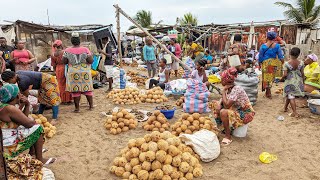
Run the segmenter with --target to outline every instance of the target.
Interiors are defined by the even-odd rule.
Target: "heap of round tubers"
[[[182,77],[184,75],[184,71],[182,67],[181,66],[178,70],[178,77]],[[175,77],[175,73],[174,70],[171,70],[171,74],[170,72],[171,77]]]
[[[123,109],[122,109],[117,112],[113,112],[112,114],[112,118],[108,118],[105,123],[105,125],[104,125],[107,130],[110,130],[110,133],[114,135],[119,134],[122,132],[126,132],[130,130],[130,129],[134,129],[137,127],[138,123],[138,121],[136,120],[134,115],[129,113],[127,110]]]
[[[184,96],[180,97],[176,102],[176,106],[181,107],[183,106],[184,100],[185,99]]]
[[[147,91],[146,95],[143,95],[143,99],[144,101],[142,102],[151,103],[158,103],[167,102],[168,100],[168,98],[164,95],[163,91],[160,87],[156,87]]]
[[[113,164],[110,169],[110,172],[121,178],[131,180],[135,179],[144,180],[169,180],[173,179],[190,180],[203,176],[203,168],[199,161],[199,156],[195,154],[191,148],[182,143],[178,137],[173,136],[170,132],[166,131],[162,133],[155,131],[150,134],[146,134],[143,138],[132,139],[128,141],[128,146],[121,150],[119,156],[114,159]]]
[[[167,130],[169,130],[170,126],[170,124],[167,120],[165,116],[158,110],[156,110],[148,119],[143,125],[143,128],[148,131],[160,131],[161,133]]]
[[[180,119],[175,123],[171,126],[172,132],[172,134],[178,136],[181,134],[192,134],[202,129],[206,129],[210,131],[212,131],[217,134],[218,133],[218,129],[215,123],[212,122],[209,117],[201,117],[199,113],[195,113],[191,115],[186,113],[184,113]]]
[[[127,105],[131,105],[141,103],[141,100],[139,95],[140,93],[138,89],[131,88],[127,88],[125,89],[120,89],[112,90],[107,96],[107,98],[111,98],[115,104]]]
[[[144,78],[140,76],[139,75],[138,73],[130,71],[129,72],[128,70],[127,75],[131,77],[131,80],[130,81],[134,83],[137,83],[138,86],[144,86],[145,84],[146,78]]]
[[[47,118],[40,114],[38,115],[32,114],[31,116],[35,121],[38,124],[42,125],[44,130],[45,136],[49,138],[52,138],[56,133],[56,127],[54,126],[49,122],[48,122]]]

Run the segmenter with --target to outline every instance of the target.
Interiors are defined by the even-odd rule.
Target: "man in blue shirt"
[[[210,51],[208,50],[206,50],[205,53],[204,57],[202,58],[207,60],[207,64],[212,64],[213,62],[213,56],[210,55]]]

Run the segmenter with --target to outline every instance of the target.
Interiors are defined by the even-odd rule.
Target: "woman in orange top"
[[[24,42],[20,40],[17,44],[17,49],[11,52],[11,59],[15,65],[15,71],[26,70],[33,71],[32,65],[31,65],[36,59],[30,51],[25,49],[25,44]]]
[[[62,101],[62,103],[67,104],[71,103],[72,98],[71,93],[67,92],[66,89],[66,84],[65,69],[65,65],[63,61],[62,60],[63,54],[64,52],[62,42],[61,40],[56,40],[53,45],[51,59],[51,64],[53,67],[55,71],[58,84],[60,92],[60,96]]]

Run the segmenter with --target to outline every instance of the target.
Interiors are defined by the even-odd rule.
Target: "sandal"
[[[45,166],[47,166],[53,163],[58,159],[56,158],[49,158],[44,165]]]
[[[48,151],[48,149],[44,148],[42,149],[42,153],[44,153]]]
[[[72,112],[76,113],[80,113],[80,110],[75,110]]]
[[[227,146],[231,144],[232,142],[232,140],[231,139],[223,138],[222,143],[221,141],[222,145]]]

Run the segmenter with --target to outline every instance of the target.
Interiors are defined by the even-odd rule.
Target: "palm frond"
[[[320,5],[316,6],[313,10],[312,17],[311,15],[312,19],[311,17],[310,22],[318,21],[320,13]]]
[[[275,2],[274,4],[278,6],[281,6],[285,8],[294,8],[292,4],[283,2]]]

